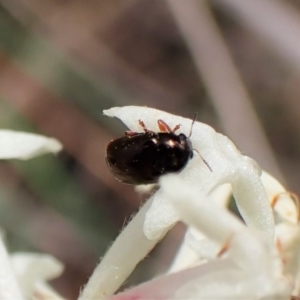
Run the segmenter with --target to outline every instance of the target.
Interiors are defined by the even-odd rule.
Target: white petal
[[[253,232],[241,223],[232,215],[227,211],[217,206],[213,203],[208,204],[205,200],[199,200],[197,193],[187,183],[180,183],[177,175],[169,175],[161,178],[161,189],[165,196],[173,203],[174,207],[178,214],[179,218],[187,224],[196,228],[218,244],[220,248],[227,249],[226,256],[232,260],[238,269],[233,268],[224,272],[215,272],[203,278],[195,280],[182,288],[177,295],[178,299],[222,299],[222,297],[230,299],[260,299],[265,296],[278,296],[278,299],[291,293],[291,286],[288,280],[283,279],[281,275],[282,269],[282,264],[277,252],[273,245],[273,241],[268,240],[258,231]],[[185,195],[186,197],[185,203],[179,200]]]
[[[43,282],[38,282],[40,283],[37,283],[34,291],[32,297],[35,300],[63,300],[65,299],[61,296],[48,285]]]
[[[199,231],[192,227],[188,227],[186,232],[185,237],[168,271],[169,273],[181,270],[188,267],[195,265],[199,260],[215,258],[219,249],[219,248],[216,244],[209,240]],[[219,186],[208,195],[209,200],[207,201],[212,201],[218,205],[222,207],[227,207],[230,197],[232,193],[232,189],[230,184],[224,184]]]
[[[283,222],[288,222],[295,225],[299,222],[299,210],[295,204],[295,202],[280,182],[272,176],[266,172],[263,172],[261,179],[266,190],[267,195],[270,203],[273,207],[275,214],[275,220],[276,224]],[[275,197],[278,197],[278,201],[274,204]]]
[[[169,174],[169,175],[164,176],[160,179],[161,189],[164,197],[170,201],[170,205],[174,205],[174,209],[177,213],[179,218],[184,221],[188,225],[194,227],[211,239],[221,245],[225,241],[234,233],[244,229],[244,225],[235,217],[224,208],[220,207],[213,202],[209,203],[208,199],[203,195],[199,197],[198,193],[194,190],[192,186],[181,181],[178,176]]]
[[[0,159],[11,159],[16,158],[25,160],[30,158],[50,152],[56,153],[62,149],[62,145],[55,139],[39,135],[29,133],[21,132],[17,132],[10,130],[0,130]]]
[[[133,218],[120,234],[111,247],[107,252],[100,263],[95,270],[81,294],[79,300],[94,299],[101,299],[106,298],[114,293],[126,279],[136,266],[150,251],[159,241],[159,239],[155,240],[156,239],[151,240],[147,239],[143,231],[143,226],[146,212],[151,204],[151,201],[148,201]]]
[[[219,261],[206,264],[196,267],[181,271],[181,272],[171,274],[166,276],[162,276],[121,293],[114,296],[109,299],[113,300],[136,299],[149,299],[156,300],[173,299],[178,291],[187,284],[192,281],[196,278],[206,277],[207,275],[216,271],[225,271],[233,267],[233,265],[230,261],[226,260],[219,260]],[[194,299],[202,299],[199,295],[195,295]],[[180,299],[186,299],[185,297]]]
[[[30,253],[16,253],[11,256],[11,262],[14,270],[17,276],[19,284],[21,287],[23,294],[30,297],[35,290],[37,284],[50,280],[57,277],[62,273],[63,269],[63,265],[56,259],[50,255]]]
[[[215,261],[165,276],[160,277],[116,295],[109,299],[113,300],[138,299],[145,299],[162,300],[166,299],[191,300],[197,299],[201,300],[216,299],[220,300],[225,299],[245,300],[249,299],[254,300],[268,299],[285,300],[289,299],[291,289],[282,278],[275,278],[271,276],[270,280],[264,276],[254,276],[249,272],[239,269],[231,259],[220,259]]]
[[[20,289],[12,269],[9,257],[5,247],[2,240],[2,235],[0,238],[0,299],[3,300],[17,300],[15,299],[22,300],[23,298]]]
[[[213,202],[209,203],[205,197],[199,199],[198,195],[189,184],[180,182],[177,175],[168,175],[161,178],[160,182],[163,195],[167,199],[174,205],[174,209],[177,211],[178,217],[188,225],[193,227],[205,234],[207,238],[219,245],[219,249],[225,246],[229,248],[229,253],[235,252],[232,256],[237,264],[242,267],[241,263],[246,262],[244,269],[252,268],[252,271],[264,269],[268,270],[273,268],[272,262],[273,258],[270,247],[273,249],[273,243],[268,239],[264,239],[259,235],[263,233],[253,233],[245,226],[232,214],[225,209],[217,205]],[[266,268],[262,266],[262,260],[266,264]],[[185,202],[180,200],[185,196]]]
[[[188,235],[190,232],[191,227],[185,236],[185,238],[179,249],[173,262],[168,271],[168,273],[172,273],[177,272],[196,265],[199,264],[199,255],[198,251],[194,251],[196,250],[191,242],[191,240],[193,237],[193,235],[191,239]],[[188,242],[185,241],[187,240]]]
[[[200,259],[211,260],[216,258],[220,250],[220,246],[216,243],[206,238],[204,239],[198,240],[193,237],[195,236],[191,236],[191,231],[189,231],[186,237],[187,242],[189,247],[196,253],[198,254],[198,260]]]
[[[145,217],[145,221],[143,225],[144,233],[148,239],[159,239],[164,231],[172,227],[179,219],[179,217],[173,207],[169,202],[162,194],[160,190],[155,193],[153,197],[153,202],[151,206],[147,212]]]
[[[226,270],[217,270],[214,272],[200,278],[196,278],[181,288],[172,299],[177,299],[179,300],[184,299],[189,300],[200,299],[204,300],[211,299],[226,300],[230,299],[241,300],[258,300],[265,299],[288,300],[291,293],[291,290],[287,284],[287,282],[282,282],[280,278],[275,279],[273,278],[269,279],[268,277],[250,274],[243,272],[234,266]]]
[[[238,175],[236,179],[232,184],[234,197],[240,213],[246,223],[249,227],[256,228],[265,233],[269,238],[273,239],[274,235],[274,220],[273,213],[271,208],[263,185],[257,170],[253,164],[251,159],[244,157],[237,162],[237,168],[236,170]]]

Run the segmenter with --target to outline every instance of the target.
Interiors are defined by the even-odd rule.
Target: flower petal
[[[263,232],[268,238],[273,239],[275,226],[274,221],[273,212],[269,203],[266,192],[256,168],[251,159],[245,156],[237,162],[237,167],[236,171],[238,175],[236,179],[232,182],[233,194],[239,211],[247,225],[252,228],[256,228]]]
[[[164,197],[169,199],[177,212],[180,219],[202,232],[221,246],[225,247],[225,259],[220,258],[202,265],[155,279],[111,298],[115,300],[144,299],[203,299],[275,299],[286,300],[291,295],[292,289],[289,279],[282,276],[282,262],[272,242],[257,231],[252,231],[238,220],[229,212],[213,203],[208,203],[205,199],[199,201],[197,194],[190,185],[181,182],[177,175],[168,175],[161,178],[161,187]],[[185,196],[185,204],[180,200]]]
[[[56,153],[62,149],[62,144],[55,139],[35,134],[28,133],[22,132],[17,132],[10,130],[0,130],[0,159],[11,159],[16,158],[25,160],[40,155],[50,152]]]
[[[299,221],[299,208],[295,200],[288,191],[284,188],[280,182],[272,176],[266,172],[263,172],[261,178],[267,194],[270,204],[274,211],[275,215],[275,220],[276,224],[283,222],[287,222],[291,224],[297,225]]]
[[[50,255],[30,253],[16,253],[11,256],[11,262],[18,279],[19,284],[21,287],[23,293],[26,297],[30,297],[35,292],[37,285],[41,283],[52,279],[58,277],[62,273],[63,269],[63,265],[56,259]]]
[[[185,270],[165,276],[160,277],[116,295],[110,298],[112,300],[130,300],[134,299],[136,300],[149,299],[156,300],[171,299],[175,299],[175,296],[178,291],[187,284],[197,278],[205,277],[208,274],[213,273],[216,271],[228,270],[229,268],[233,267],[233,264],[227,260],[220,260]],[[196,297],[193,299],[202,299],[204,298]],[[183,297],[182,299],[187,299]]]
[[[182,182],[178,176],[169,174],[164,176],[160,180],[161,188],[164,198],[168,199],[170,203],[174,208],[178,215],[178,217],[188,225],[193,226],[212,240],[221,245],[235,232],[244,230],[244,224],[224,208],[219,206],[214,202],[209,203],[205,196],[200,197],[190,184]],[[185,198],[185,202],[181,200]]]
[[[239,269],[231,259],[220,259],[205,264],[168,275],[162,276],[109,298],[111,300],[138,300],[149,299],[153,300],[176,299],[180,300],[184,299],[188,300],[200,299],[198,300],[216,299],[220,300],[224,299],[249,300],[272,299],[283,300],[287,300],[291,292],[291,288],[280,278],[271,277],[271,280],[267,277],[258,275],[254,276],[249,272]]]
[[[148,240],[143,231],[143,226],[145,218],[145,214],[151,204],[151,201],[147,201],[144,205],[123,230],[105,255],[100,263],[95,270],[81,294],[79,300],[94,299],[103,299],[113,294],[127,278],[136,266],[150,251],[158,243],[160,239]]]
[[[185,237],[170,267],[168,272],[170,273],[181,270],[185,268],[193,266],[197,261],[199,264],[199,260],[215,258],[219,249],[217,245],[210,240],[209,240],[200,232],[193,227],[188,226]],[[218,205],[225,208],[228,204],[232,191],[230,184],[224,184],[219,186],[208,195],[208,201],[211,202],[212,201]]]
[[[0,299],[3,300],[16,300],[16,299],[20,300],[24,299],[22,296],[21,291],[18,284],[13,272],[10,262],[9,257],[3,242],[2,239],[2,235],[0,238]]]

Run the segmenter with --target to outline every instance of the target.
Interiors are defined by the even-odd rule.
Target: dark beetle
[[[157,133],[147,129],[142,121],[138,121],[144,130],[143,134],[129,131],[125,133],[125,136],[114,140],[109,143],[107,147],[106,161],[110,170],[119,181],[129,184],[149,184],[156,183],[161,175],[169,173],[178,172],[182,170],[193,156],[193,151],[190,138],[183,134],[175,134],[175,131],[181,126],[177,125],[173,130],[163,121],[158,119],[158,126],[161,131]]]

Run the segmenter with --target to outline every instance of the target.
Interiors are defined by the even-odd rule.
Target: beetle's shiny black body
[[[119,181],[129,184],[145,184],[156,183],[161,175],[168,173],[177,172],[182,170],[193,156],[193,151],[190,139],[183,134],[178,135],[173,132],[160,132],[156,133],[148,130],[144,133],[135,133],[113,140],[107,147],[107,154],[106,158],[107,164],[110,170]]]

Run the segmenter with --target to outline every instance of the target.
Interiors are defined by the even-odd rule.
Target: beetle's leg
[[[139,134],[139,133],[132,131],[125,131],[125,135],[129,137],[135,136],[135,135]]]
[[[162,132],[166,132],[171,133],[172,131],[168,124],[162,120],[160,119],[157,121],[159,129]]]
[[[179,124],[177,124],[172,131],[173,133],[179,129],[181,125]]]
[[[145,132],[145,133],[149,133],[154,132],[148,129],[147,128],[142,120],[139,120],[139,123],[141,127],[142,127]]]
[[[157,123],[158,123],[159,130],[162,132],[173,133],[180,128],[180,125],[179,124],[174,127],[173,129],[173,131],[170,127],[166,122],[160,119],[159,119]]]

